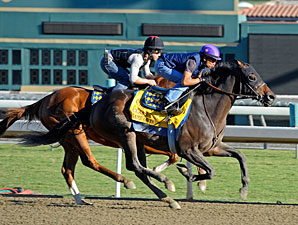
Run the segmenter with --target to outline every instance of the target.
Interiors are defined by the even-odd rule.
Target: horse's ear
[[[234,60],[239,67],[243,67],[245,65],[242,61],[235,59]]]

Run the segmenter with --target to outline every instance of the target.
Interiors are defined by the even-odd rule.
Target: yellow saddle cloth
[[[181,108],[182,112],[182,113],[176,116],[170,117],[168,120],[168,114],[162,112],[147,108],[141,105],[141,99],[145,91],[146,90],[141,90],[136,93],[134,98],[131,104],[129,109],[131,114],[132,120],[143,123],[158,127],[168,128],[168,124],[173,124],[176,130],[179,127],[180,123],[184,120],[185,116],[188,116],[189,109],[192,102],[192,99],[188,99],[183,105]]]

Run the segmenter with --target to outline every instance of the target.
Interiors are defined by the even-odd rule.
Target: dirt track
[[[213,203],[199,202],[179,202],[182,208],[181,210],[171,210],[165,203],[158,201],[134,200],[114,200],[92,199],[88,200],[94,206],[79,206],[75,205],[73,200],[68,198],[39,198],[17,197],[0,197],[0,224],[71,224],[73,225],[78,224],[82,225],[87,224],[118,224],[140,224],[144,225],[151,224],[158,224],[162,225],[171,224],[210,224],[214,225],[219,224],[288,224],[298,224],[298,205],[273,205],[251,204]]]

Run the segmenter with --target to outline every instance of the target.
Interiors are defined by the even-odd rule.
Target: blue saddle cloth
[[[155,111],[160,111],[163,109],[163,105],[162,102],[164,98],[164,95],[167,93],[168,89],[162,88],[156,86],[152,86],[150,89],[146,90],[142,97],[141,101],[142,105],[150,109],[157,110]]]
[[[96,91],[98,90],[93,90],[91,101],[93,105],[94,104],[101,100],[105,94],[104,92]]]
[[[93,89],[91,101],[93,105],[94,104],[101,100],[109,91],[109,88],[98,85],[93,85],[94,91]]]

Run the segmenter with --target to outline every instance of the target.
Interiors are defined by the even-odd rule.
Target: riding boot
[[[105,66],[108,66],[111,62],[112,60],[113,62],[113,58],[112,55],[109,54],[108,50],[105,50],[104,53],[104,62]]]

